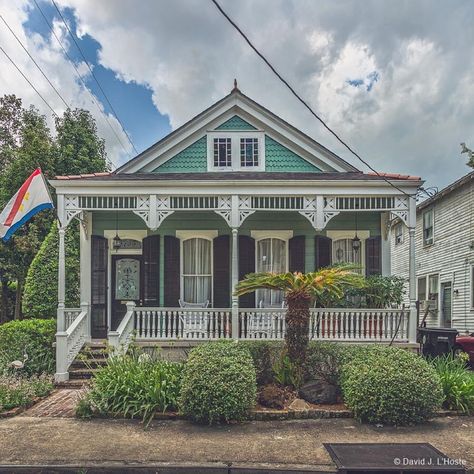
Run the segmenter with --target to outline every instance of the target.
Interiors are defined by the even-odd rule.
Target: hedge
[[[50,231],[33,260],[28,270],[25,285],[22,303],[23,316],[27,318],[48,318],[55,317],[57,306],[58,254],[58,246],[59,238],[57,225],[54,223]],[[79,307],[79,283],[80,267],[79,244],[79,234],[78,223],[72,223],[67,229],[65,238],[66,258],[66,307]]]
[[[30,319],[28,320],[16,320],[0,325],[0,371],[6,370],[11,362],[15,360],[22,361],[25,353],[29,356],[24,367],[18,371],[22,374],[28,375],[54,372],[55,356],[53,345],[55,339],[56,325],[56,321],[52,319]]]

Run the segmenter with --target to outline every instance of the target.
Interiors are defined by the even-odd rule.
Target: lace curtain
[[[211,260],[212,242],[209,240],[201,238],[194,238],[183,241],[183,297],[185,302],[192,303],[203,303],[208,300],[211,301],[212,278]]]
[[[268,272],[281,273],[287,271],[286,265],[287,259],[286,255],[287,249],[287,245],[286,241],[276,238],[268,238],[257,241],[257,272]],[[274,290],[257,290],[256,297],[257,306],[261,308],[282,307],[284,296],[283,292]]]

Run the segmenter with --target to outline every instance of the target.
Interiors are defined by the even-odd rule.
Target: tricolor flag
[[[7,242],[13,234],[35,214],[47,208],[54,208],[49,191],[40,168],[37,168],[23,184],[19,190],[10,200],[0,215],[0,238]]]

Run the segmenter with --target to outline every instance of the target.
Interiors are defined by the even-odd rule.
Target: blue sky
[[[126,129],[138,151],[142,151],[169,133],[171,129],[168,117],[161,114],[152,102],[152,91],[148,88],[134,82],[127,82],[120,80],[114,72],[100,65],[98,61],[98,53],[101,45],[88,34],[77,36],[75,16],[70,8],[65,8],[62,12],[84,55],[89,63],[93,68],[94,73],[106,94],[116,113]],[[36,33],[41,34],[46,40],[51,35],[50,30],[39,10],[33,5],[29,12],[28,19],[24,24],[25,29],[31,34]],[[89,75],[85,81],[90,90],[99,98],[106,112],[112,115],[112,111],[93,77]],[[41,2],[40,6],[51,24],[54,20],[60,21],[60,17],[51,2]],[[68,54],[77,62],[82,61],[82,57],[78,49],[71,40]]]

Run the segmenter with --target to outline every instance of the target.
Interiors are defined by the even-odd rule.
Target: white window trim
[[[469,289],[470,293],[470,307],[471,311],[474,311],[474,264],[471,264],[470,267],[470,285]]]
[[[439,326],[441,323],[441,296],[440,292],[441,286],[441,276],[439,272],[432,272],[424,274],[417,275],[416,284],[416,294],[417,300],[419,293],[419,279],[425,278],[425,293],[427,300],[429,297],[429,285],[430,277],[437,276],[438,280],[437,295],[438,295],[437,300],[437,309],[435,310],[437,313],[437,322]],[[423,315],[420,316],[423,317]]]
[[[404,231],[404,225],[402,222],[398,222],[394,227],[394,243],[396,246],[401,245],[404,243],[404,236],[405,238]],[[397,238],[397,228],[399,228],[401,229],[400,240],[398,243]]]
[[[148,235],[146,230],[104,230],[104,237],[108,239],[109,255],[118,255],[122,254],[129,255],[142,255],[142,249],[122,249],[114,250],[112,245],[114,237],[118,234],[120,239],[131,239],[136,240],[141,242]]]
[[[223,130],[215,130],[207,132],[207,159],[208,171],[220,172],[231,171],[265,171],[265,136],[263,131],[257,131],[253,130],[245,131]],[[240,161],[240,138],[258,138],[258,166],[248,166],[242,167]],[[214,167],[214,138],[231,138],[231,152],[232,166],[228,167]]]
[[[432,208],[427,209],[422,212],[422,217],[421,221],[422,227],[422,236],[423,246],[426,247],[433,245],[435,241],[435,216],[434,207],[430,207]],[[431,242],[429,242],[429,243],[425,241],[424,230],[425,230],[424,225],[424,215],[429,212],[433,213],[432,214],[432,235]]]
[[[184,254],[183,245],[184,241],[196,238],[199,238],[207,240],[211,242],[211,261],[210,265],[211,287],[211,293],[209,303],[209,307],[213,307],[214,289],[213,282],[214,284],[214,256],[213,239],[218,236],[218,230],[200,230],[196,231],[184,230],[176,230],[176,236],[180,241],[180,299],[184,302],[184,274],[183,270],[184,262]]]

